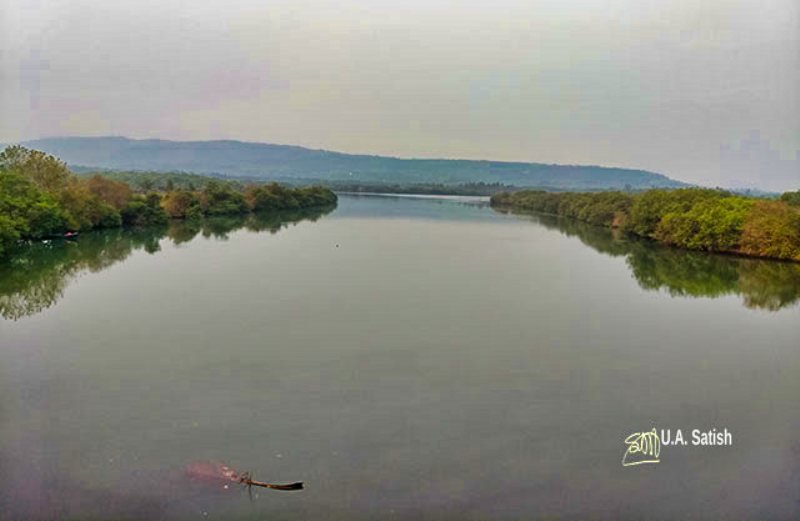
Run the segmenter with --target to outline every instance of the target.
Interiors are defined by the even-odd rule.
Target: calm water
[[[0,472],[0,519],[677,519],[798,519],[800,510],[800,266],[680,252],[616,237],[609,231],[546,217],[504,215],[474,201],[344,196],[334,212],[209,221],[202,226],[86,235],[76,242],[35,246],[0,272]],[[691,443],[691,429],[727,428],[734,438],[731,447],[662,447],[660,464],[622,467],[626,436],[652,428],[681,429]],[[187,481],[183,470],[191,461],[222,461],[267,481],[306,481],[303,492],[246,491]]]

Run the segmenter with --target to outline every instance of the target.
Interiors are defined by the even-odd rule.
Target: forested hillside
[[[435,159],[406,159],[367,155],[354,155],[292,146],[232,141],[203,141],[181,142],[161,140],[135,140],[119,137],[73,137],[43,139],[22,143],[27,147],[58,156],[69,165],[120,170],[157,171],[182,171],[205,174],[218,174],[284,181],[305,180],[324,182],[356,182],[406,184],[432,184],[497,183],[521,187],[545,187],[557,189],[642,189],[660,187],[678,187],[684,184],[657,173],[641,170],[592,166],[558,165],[536,163]]]

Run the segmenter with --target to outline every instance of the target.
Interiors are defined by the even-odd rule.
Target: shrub
[[[0,215],[4,216],[3,225],[4,230],[2,240],[8,244],[9,240],[17,240],[24,237],[39,238],[63,230],[66,226],[66,216],[52,197],[42,191],[27,177],[16,171],[0,171]]]
[[[740,250],[745,254],[766,256],[775,258],[800,260],[800,211],[784,202],[766,201],[757,201],[743,223]]]
[[[184,190],[175,190],[166,194],[162,200],[161,204],[168,215],[172,218],[185,218],[202,214],[200,206],[200,202],[197,196],[192,192]]]
[[[725,197],[723,198],[713,198],[699,201],[686,212],[670,212],[663,216],[652,236],[657,239],[667,244],[693,249],[712,251],[728,251],[738,248],[743,222],[754,201],[738,197]]]
[[[100,175],[95,175],[85,181],[88,190],[102,201],[118,210],[122,209],[132,197],[132,191],[129,185],[123,182],[109,179]]]
[[[265,186],[251,186],[246,189],[245,196],[246,201],[249,208],[254,211],[265,211],[278,209],[282,208],[283,204],[281,198],[270,190]]]
[[[209,215],[223,215],[243,213],[248,209],[243,195],[222,182],[212,180],[207,183],[201,194],[201,205],[205,213]]]
[[[164,224],[168,221],[168,217],[161,205],[161,200],[158,194],[152,193],[145,196],[139,195],[135,196],[121,211],[121,216],[123,224],[137,226],[144,226],[160,224]]]
[[[695,205],[702,201],[722,198],[731,195],[727,192],[718,190],[701,188],[687,188],[675,190],[650,190],[635,197],[626,224],[626,228],[634,233],[647,237],[654,237],[661,221],[667,214],[681,214],[687,212]]]
[[[780,201],[784,202],[793,206],[800,206],[800,190],[792,192],[786,192],[781,195]]]

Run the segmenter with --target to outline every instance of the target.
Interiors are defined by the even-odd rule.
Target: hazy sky
[[[590,164],[647,168],[685,181],[724,186],[753,186],[776,189],[800,188],[800,4],[797,0],[615,0],[441,1],[435,0],[301,1],[0,0],[0,142],[58,135],[118,135],[175,139],[235,139],[292,144],[343,151],[418,157],[450,157]]]

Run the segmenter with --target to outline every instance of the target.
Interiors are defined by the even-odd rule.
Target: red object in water
[[[69,231],[64,234],[64,238],[70,239],[72,238],[76,238],[79,234],[79,232],[75,232]]]
[[[241,474],[224,464],[212,462],[196,462],[186,466],[186,473],[189,478],[194,480],[220,484],[227,487],[230,482],[252,486],[256,486],[280,490],[299,490],[303,489],[303,483],[299,482],[287,484],[274,484],[261,482],[253,480],[248,472]]]
[[[239,479],[235,471],[225,465],[211,462],[196,462],[186,466],[186,473],[189,478],[202,481],[216,482],[225,482],[230,481],[238,483]]]

